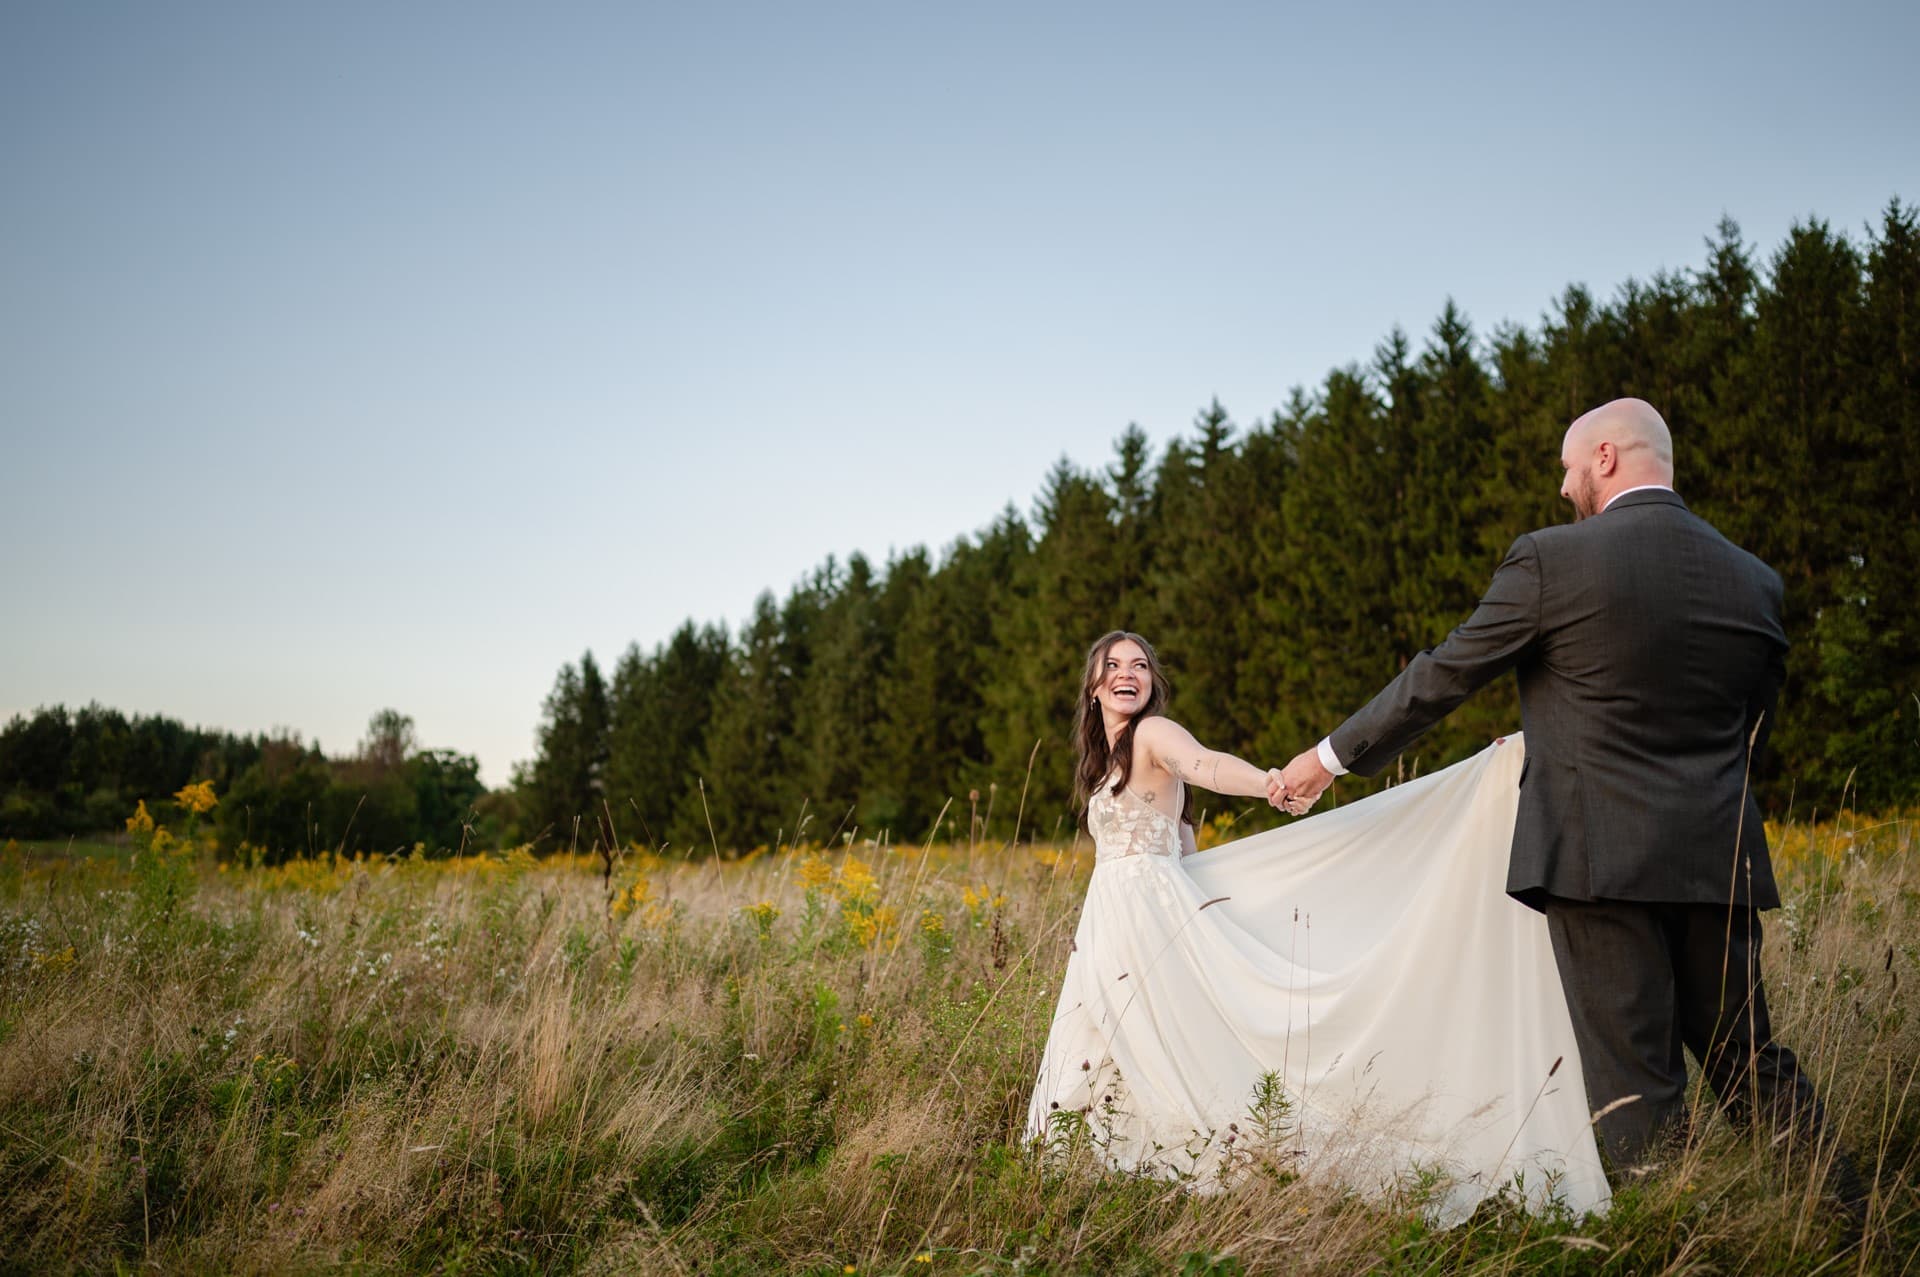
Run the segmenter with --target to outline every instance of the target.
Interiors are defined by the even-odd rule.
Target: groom
[[[1792,1052],[1772,1039],[1760,970],[1760,911],[1780,904],[1750,775],[1773,718],[1786,650],[1780,576],[1694,515],[1673,489],[1672,442],[1663,418],[1645,401],[1621,398],[1584,414],[1565,432],[1561,495],[1573,505],[1577,522],[1522,535],[1512,546],[1474,613],[1317,746],[1291,761],[1269,797],[1313,800],[1340,773],[1374,774],[1477,689],[1507,669],[1517,670],[1526,747],[1507,891],[1544,914],[1573,1022],[1601,1148],[1619,1171],[1649,1161],[1686,1123],[1684,1047],[1696,1057],[1723,1110],[1742,1125],[1757,1111],[1770,1125],[1816,1143],[1823,1138],[1823,1110]],[[1856,1214],[1867,1196],[1848,1160],[1836,1151],[1829,1187]]]

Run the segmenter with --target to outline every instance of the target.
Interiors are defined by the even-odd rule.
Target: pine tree
[[[844,579],[835,580],[821,590],[817,612],[811,619],[807,658],[795,681],[794,774],[804,798],[823,823],[818,831],[829,837],[851,832],[858,822],[861,780],[872,750],[873,728],[879,717],[877,690],[885,674],[887,647],[879,613],[879,585],[867,560],[857,553],[849,559]]]
[[[1393,592],[1398,536],[1393,525],[1401,496],[1400,445],[1384,407],[1356,366],[1329,375],[1318,404],[1298,423],[1298,475],[1283,497],[1286,524],[1294,533],[1279,578],[1262,591],[1258,614],[1274,645],[1271,656],[1285,700],[1307,732],[1280,749],[1304,749],[1340,723],[1397,673],[1408,653],[1396,634]],[[1401,366],[1404,342],[1389,345],[1383,364]],[[1363,786],[1357,781],[1343,783],[1349,793]]]
[[[695,783],[693,777],[712,712],[715,690],[728,665],[728,641],[723,627],[697,627],[688,621],[648,656],[631,645],[616,668],[609,700],[610,720],[606,787],[615,834],[623,841],[641,840],[647,846],[659,846],[670,829],[676,808]]]
[[[1509,496],[1495,476],[1498,453],[1494,432],[1493,384],[1476,351],[1469,320],[1449,298],[1421,356],[1416,387],[1422,406],[1410,415],[1411,436],[1401,521],[1401,559],[1417,580],[1397,582],[1397,628],[1407,657],[1436,645],[1472,612],[1518,529],[1498,522]],[[1419,743],[1406,765],[1427,772],[1460,759],[1519,726],[1516,685],[1510,676],[1475,696]],[[1535,485],[1555,481],[1557,449],[1534,458]],[[1489,529],[1507,543],[1489,550]]]
[[[859,823],[869,830],[887,829],[910,838],[919,835],[932,813],[923,813],[939,780],[951,781],[957,774],[959,760],[947,758],[940,735],[940,706],[946,681],[956,666],[950,637],[943,631],[932,564],[925,550],[917,548],[889,564],[879,602],[880,640],[887,645],[886,659],[874,691],[874,722],[861,769]]]
[[[1107,472],[1108,485],[1112,495],[1116,551],[1124,560],[1146,562],[1152,549],[1148,535],[1157,516],[1155,483],[1149,471],[1149,438],[1137,423],[1130,423],[1115,444],[1115,458]]]
[[[1262,492],[1241,455],[1230,416],[1216,399],[1195,418],[1192,440],[1176,440],[1166,451],[1155,486],[1154,552],[1147,565],[1150,621],[1145,635],[1154,642],[1176,688],[1170,712],[1202,740],[1224,749],[1243,748],[1266,709],[1257,690],[1244,696],[1241,678],[1254,626],[1249,604],[1260,584],[1255,568],[1258,557],[1248,537],[1254,511],[1263,501],[1277,502],[1279,491]]]
[[[996,791],[1002,799],[1014,798],[1016,784],[1024,790],[1026,758],[1018,758],[1022,771],[1001,767],[1002,758],[1013,762],[1012,753],[997,752],[988,742],[994,719],[989,690],[1000,678],[1014,655],[1001,645],[1004,621],[1024,604],[1032,576],[1030,565],[1035,549],[1032,531],[1011,505],[974,540],[958,542],[941,565],[933,601],[940,633],[948,636],[950,667],[934,669],[940,683],[938,739],[944,742],[948,757],[959,763],[958,774],[933,773],[935,812],[920,812],[930,821],[940,805],[980,792],[993,808]],[[1016,798],[1016,819],[1025,812]],[[1005,801],[997,804],[1004,821]]]
[[[1840,541],[1845,560],[1836,565],[1834,591],[1812,624],[1820,721],[1807,729],[1820,743],[1828,789],[1851,782],[1856,805],[1878,808],[1920,800],[1920,771],[1912,762],[1920,737],[1920,625],[1914,621],[1913,590],[1920,571],[1920,421],[1920,234],[1913,208],[1891,202],[1869,247],[1854,369],[1843,412],[1858,455],[1820,480],[1845,495],[1835,508],[1831,536]]]
[[[687,854],[702,855],[716,848],[724,853],[795,835],[797,804],[788,804],[797,794],[786,764],[791,753],[786,743],[792,730],[792,653],[781,614],[770,593],[761,595],[715,689],[712,711],[695,769],[695,787],[683,791],[675,809],[668,840]]]
[[[1235,682],[1242,715],[1234,746],[1259,765],[1280,766],[1333,725],[1322,721],[1306,698],[1315,674],[1310,650],[1323,636],[1303,615],[1299,581],[1295,575],[1300,558],[1298,543],[1307,533],[1290,522],[1308,511],[1312,492],[1294,495],[1305,481],[1302,465],[1304,435],[1322,415],[1319,402],[1298,386],[1264,428],[1251,432],[1242,451],[1252,508],[1242,514],[1248,569],[1254,584],[1238,605],[1244,619],[1247,640]],[[1317,517],[1330,517],[1324,507]]]
[[[1114,501],[1104,482],[1062,460],[1051,471],[1036,506],[1034,545],[996,622],[995,637],[1002,658],[987,682],[985,744],[993,777],[1004,785],[1019,784],[1026,795],[1027,830],[1049,834],[1058,825],[1070,829],[1071,724],[1086,651],[1093,641],[1110,628],[1135,628],[1139,564],[1120,561],[1113,535]]]
[[[1754,392],[1751,411],[1739,422],[1730,467],[1743,489],[1727,534],[1779,570],[1785,585],[1785,620],[1794,645],[1772,745],[1777,761],[1819,794],[1836,798],[1851,769],[1845,760],[1826,757],[1819,740],[1821,723],[1844,719],[1851,709],[1824,701],[1821,647],[1809,641],[1819,616],[1844,603],[1852,585],[1850,529],[1858,523],[1857,494],[1873,481],[1865,469],[1882,464],[1863,447],[1867,439],[1849,409],[1861,373],[1854,363],[1862,320],[1862,265],[1853,247],[1818,221],[1795,226],[1770,264],[1771,280],[1758,301],[1750,382]]]
[[[603,815],[601,803],[609,714],[605,684],[590,651],[582,656],[579,667],[564,665],[544,706],[537,755],[532,768],[528,808],[535,838],[549,846],[586,850],[594,846]]]
[[[1572,510],[1557,494],[1563,477],[1558,457],[1569,420],[1559,415],[1553,396],[1546,351],[1526,328],[1505,324],[1494,331],[1490,344],[1490,372],[1493,388],[1488,404],[1490,436],[1482,494],[1487,508],[1475,543],[1482,562],[1497,564],[1518,534],[1567,521]]]
[[[1692,274],[1693,306],[1686,329],[1687,371],[1675,379],[1672,403],[1660,405],[1674,433],[1676,484],[1692,509],[1738,542],[1745,533],[1738,515],[1744,499],[1737,475],[1743,466],[1740,450],[1741,424],[1752,415],[1751,365],[1753,354],[1758,277],[1751,253],[1732,218],[1723,217],[1708,244],[1708,264]]]
[[[980,792],[983,818],[1008,780],[993,769],[984,740],[986,686],[1004,662],[994,621],[1008,607],[1032,546],[1024,522],[1010,509],[975,538],[961,538],[949,547],[936,570],[917,550],[890,568],[880,608],[889,651],[879,689],[876,722],[859,816],[866,829],[891,828],[899,838],[928,837],[938,817],[944,829],[964,833],[971,808],[969,792]]]
[[[656,667],[661,652],[643,653],[637,643],[630,643],[614,666],[609,691],[608,759],[605,785],[614,837],[623,845],[637,840],[650,847],[658,846],[666,828],[661,807],[669,814],[679,795],[671,774],[659,774],[671,767],[671,758],[659,735],[664,717],[660,712],[663,689]],[[680,632],[692,630],[691,622],[685,622]]]

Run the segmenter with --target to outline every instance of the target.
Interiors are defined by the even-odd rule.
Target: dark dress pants
[[[1658,1157],[1664,1141],[1685,1137],[1687,1117],[1685,1051],[1693,1053],[1723,1112],[1742,1129],[1757,1117],[1773,1130],[1792,1132],[1790,1143],[1814,1151],[1825,1138],[1824,1110],[1792,1051],[1773,1039],[1759,967],[1761,928],[1758,912],[1743,906],[1554,900],[1545,905],[1549,931],[1581,1054],[1587,1096],[1599,1117],[1595,1132],[1603,1154],[1617,1173]],[[1828,1188],[1851,1208],[1864,1203],[1865,1191],[1846,1156],[1834,1150]]]

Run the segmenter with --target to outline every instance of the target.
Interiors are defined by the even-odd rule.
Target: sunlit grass
[[[1680,1167],[1625,1191],[1604,1220],[1538,1219],[1492,1205],[1462,1229],[1433,1231],[1418,1208],[1432,1187],[1411,1176],[1400,1198],[1360,1203],[1333,1186],[1269,1172],[1222,1196],[1103,1174],[1084,1157],[1042,1157],[1021,1146],[1020,1131],[1091,858],[1085,845],[781,846],[730,861],[678,862],[640,852],[536,859],[523,848],[461,857],[320,855],[269,865],[249,848],[222,859],[185,827],[158,853],[143,830],[109,856],[14,844],[0,851],[0,1255],[18,1271],[101,1270],[150,1262],[166,1270],[280,1272],[349,1266],[408,1271],[768,1272],[1259,1271],[1812,1271],[1830,1258],[1834,1229],[1804,1166],[1705,1122]],[[1848,1143],[1883,1185],[1875,1225],[1901,1255],[1920,1247],[1913,1182],[1920,1152],[1920,1028],[1909,1011],[1920,962],[1920,888],[1910,819],[1853,819],[1772,829],[1790,906],[1769,918],[1767,957],[1775,1022],[1813,1072]]]

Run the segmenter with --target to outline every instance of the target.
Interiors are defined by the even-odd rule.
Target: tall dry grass
[[[194,865],[186,875],[17,847],[0,857],[0,1252],[9,1271],[296,1271],[867,1272],[1568,1272],[1897,1271],[1920,1247],[1914,1181],[1920,1165],[1920,1025],[1909,1012],[1920,960],[1920,885],[1911,822],[1846,820],[1777,830],[1790,905],[1770,918],[1766,958],[1777,1029],[1813,1071],[1840,1132],[1881,1184],[1872,1222],[1884,1249],[1837,1256],[1835,1220],[1818,1198],[1812,1159],[1703,1121],[1679,1164],[1623,1191],[1604,1219],[1536,1218],[1495,1205],[1448,1232],[1427,1225],[1417,1178],[1391,1199],[1360,1201],[1333,1185],[1267,1173],[1224,1195],[1102,1173],[1087,1156],[1043,1156],[1021,1146],[1021,1125],[1089,864],[1083,849],[1023,846],[861,847],[685,865],[628,856],[607,876],[591,861],[499,857],[301,862],[275,869]]]

